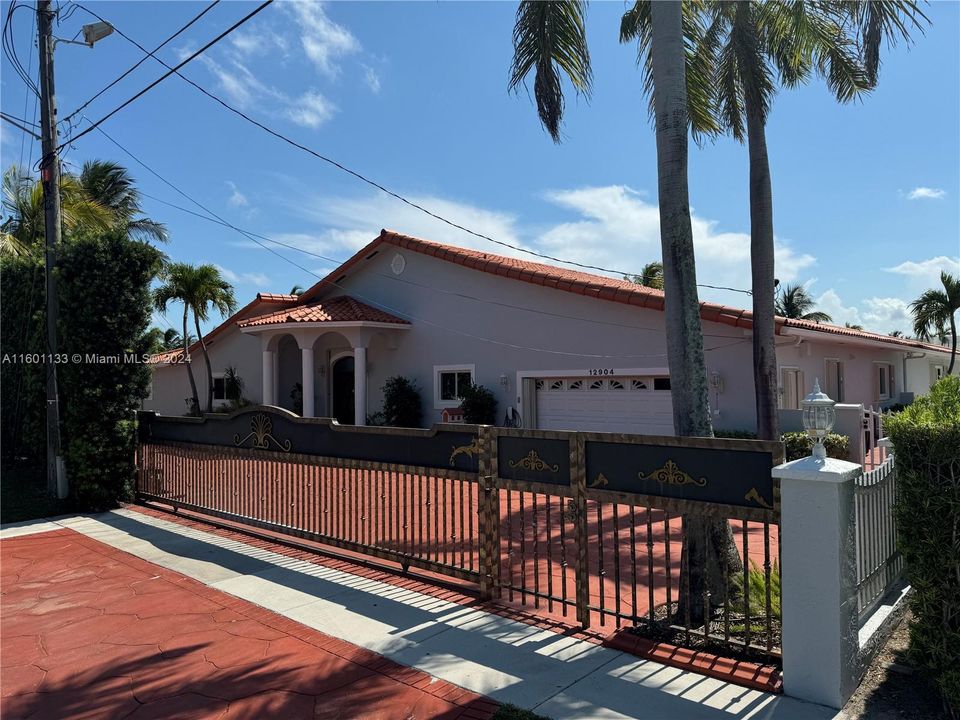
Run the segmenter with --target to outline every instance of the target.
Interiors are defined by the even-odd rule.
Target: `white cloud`
[[[861,325],[865,325],[858,309],[853,306],[845,306],[838,293],[832,287],[816,298],[816,310],[826,313],[831,316],[831,324],[840,325],[847,323]]]
[[[381,83],[379,75],[375,69],[364,64],[364,79],[368,87],[373,94],[379,94],[381,87]]]
[[[249,202],[246,196],[240,192],[235,183],[231,181],[226,181],[226,185],[231,189],[231,195],[229,196],[227,201],[230,206],[235,207],[242,207],[247,206]]]
[[[281,5],[292,13],[299,27],[301,44],[305,53],[321,73],[331,78],[336,77],[340,69],[337,61],[344,56],[361,50],[360,42],[344,27],[334,22],[327,16],[322,3],[314,1],[285,2]]]
[[[945,190],[936,188],[930,188],[921,186],[913,189],[906,195],[909,200],[926,199],[940,199],[944,198],[946,194]]]
[[[237,273],[216,263],[216,266],[225,280],[234,285],[252,285],[261,288],[270,283],[269,277],[261,273],[252,272],[248,273]]]
[[[828,313],[832,318],[832,324],[843,326],[846,323],[861,325],[867,330],[883,334],[898,330],[910,335],[913,323],[908,301],[897,297],[872,297],[863,299],[858,306],[846,306],[835,289],[831,288],[816,298],[816,309]]]
[[[632,272],[661,255],[658,206],[644,200],[642,194],[626,186],[605,186],[548,192],[545,197],[548,201],[576,212],[582,217],[578,220],[553,226],[540,234],[536,244],[549,250],[549,254],[599,266]],[[746,233],[717,231],[717,223],[693,213],[692,220],[699,283],[746,289],[750,287],[750,236]],[[787,243],[777,240],[775,244],[776,275],[782,283],[793,282],[817,260],[811,255],[796,251]],[[745,294],[701,288],[700,298],[741,306],[750,301]]]
[[[289,105],[285,112],[286,116],[298,125],[311,128],[317,128],[331,118],[336,111],[336,107],[321,94],[314,90],[309,90]]]
[[[260,26],[256,31],[244,32],[235,32],[231,37],[231,44],[234,50],[244,56],[262,55],[270,52],[277,51],[284,56],[288,55],[289,45],[288,40],[281,34]]]
[[[940,285],[940,271],[945,271],[952,274],[960,274],[960,258],[953,258],[946,256],[938,256],[921,261],[906,261],[890,268],[884,268],[885,272],[899,274],[919,281],[925,285]]]
[[[457,223],[502,242],[587,264],[636,273],[645,263],[660,258],[659,217],[657,206],[645,201],[642,194],[622,185],[550,191],[544,195],[546,201],[576,214],[573,220],[542,226],[522,226],[514,215],[436,196],[413,196],[409,199]],[[396,200],[379,194],[353,198],[339,198],[319,195],[291,196],[289,209],[311,223],[312,231],[273,236],[288,239],[292,244],[334,259],[345,258],[372,240],[383,226],[416,236],[498,254],[538,261],[527,253],[500,246],[457,229]],[[747,289],[750,285],[749,234],[717,231],[715,222],[694,215],[693,222],[700,283]],[[776,242],[777,277],[783,282],[795,282],[815,261],[814,256],[797,251],[786,242]],[[742,293],[700,288],[701,298],[739,307],[748,307],[751,299]]]

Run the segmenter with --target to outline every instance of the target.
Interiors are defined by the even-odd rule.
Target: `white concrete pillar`
[[[262,381],[263,385],[262,400],[262,404],[267,405],[276,405],[275,380],[275,351],[264,349],[262,353]]]
[[[314,386],[315,376],[314,353],[312,345],[301,348],[302,370],[302,417],[315,417],[315,395]]]
[[[355,406],[355,425],[366,425],[366,409],[367,405],[366,396],[366,364],[367,348],[363,346],[356,346],[354,349],[354,384]]]
[[[783,679],[785,693],[801,699],[840,709],[855,689],[859,679],[858,656],[858,619],[855,551],[854,479],[862,473],[861,465],[830,458],[820,460],[808,457],[773,468],[773,476],[781,481],[782,624]]]

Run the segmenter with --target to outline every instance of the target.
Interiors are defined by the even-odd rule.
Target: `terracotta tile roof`
[[[384,311],[366,304],[348,296],[341,296],[307,305],[302,305],[251,318],[237,323],[242,328],[287,323],[370,322],[409,325],[409,322]]]
[[[662,291],[642,286],[623,280],[541,263],[443,244],[384,229],[379,236],[342,265],[301,295],[301,301],[313,298],[339,283],[341,278],[359,263],[375,254],[379,246],[386,244],[427,255],[473,269],[512,279],[605,300],[663,311],[664,307],[664,295]],[[831,325],[776,317],[777,334],[785,327],[794,327],[855,339],[875,341],[904,348],[949,352],[948,348],[919,341]],[[752,330],[752,312],[745,309],[708,302],[700,302],[701,319]]]
[[[204,336],[204,341],[209,347],[222,332],[231,327],[238,321],[244,318],[249,317],[264,304],[292,304],[298,301],[298,296],[293,295],[269,293],[258,293],[254,299]],[[148,360],[148,364],[161,364],[173,362],[183,356],[182,348],[166,351],[152,355]],[[200,344],[198,340],[189,347],[191,354],[200,350]]]

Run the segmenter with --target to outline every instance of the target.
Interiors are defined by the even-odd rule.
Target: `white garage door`
[[[616,432],[655,435],[673,435],[672,402],[668,378],[636,377],[598,378],[594,377],[538,378],[536,386],[537,427],[541,429]]]

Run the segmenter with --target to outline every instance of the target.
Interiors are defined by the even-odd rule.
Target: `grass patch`
[[[505,704],[500,706],[496,714],[494,715],[492,720],[550,720],[544,716],[538,715],[530,711],[509,704]]]

